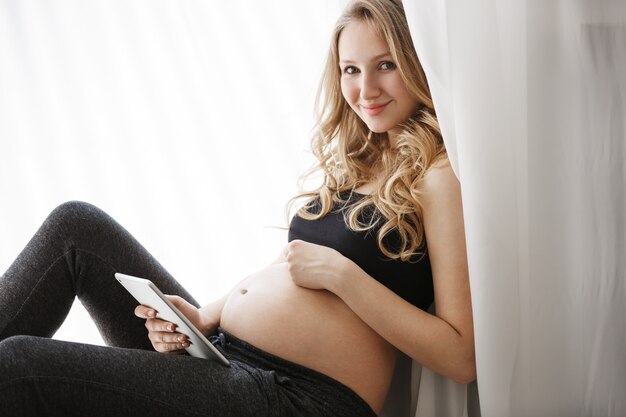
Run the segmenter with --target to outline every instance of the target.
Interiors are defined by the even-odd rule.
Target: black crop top
[[[297,239],[332,248],[353,261],[368,274],[407,301],[423,310],[427,310],[433,301],[433,286],[430,262],[427,253],[422,257],[417,257],[410,262],[403,262],[399,260],[393,260],[385,256],[378,246],[377,239],[378,226],[366,232],[354,232],[344,223],[343,212],[347,209],[338,203],[334,203],[330,212],[322,218],[312,221],[303,219],[297,215],[291,220],[288,236],[288,242]],[[373,214],[374,206],[361,211],[359,220],[367,223]],[[319,213],[321,206],[319,200],[314,200],[310,206],[310,212]],[[385,243],[387,247],[393,248],[393,233],[386,237]],[[354,194],[347,200],[350,202],[363,197],[363,194]]]

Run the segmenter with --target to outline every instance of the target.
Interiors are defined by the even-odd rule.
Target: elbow
[[[471,349],[471,354],[468,354],[465,360],[456,367],[456,371],[452,378],[454,382],[465,385],[470,383],[477,379],[477,372],[476,367],[475,354],[473,349]]]
[[[468,384],[472,382],[477,379],[475,363],[473,362],[464,366],[459,369],[457,374],[452,377],[453,381],[459,384],[464,384],[462,385]]]
[[[476,360],[473,339],[472,342],[463,346],[462,350],[458,352],[457,360],[453,370],[452,371],[450,377],[453,381],[459,384],[468,384],[477,379]]]
[[[461,359],[456,369],[454,377],[452,378],[454,382],[465,385],[475,381],[477,378],[476,359],[474,341],[473,337],[472,337],[462,344],[462,348],[459,354],[458,358]]]

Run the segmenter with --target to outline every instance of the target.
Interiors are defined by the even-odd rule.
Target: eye
[[[390,61],[384,61],[380,63],[379,68],[383,70],[392,70],[396,68],[396,64]]]
[[[356,67],[352,66],[348,66],[344,68],[343,71],[346,74],[354,74],[358,72],[358,70]]]

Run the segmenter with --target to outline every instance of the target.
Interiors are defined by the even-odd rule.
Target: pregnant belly
[[[271,265],[246,279],[234,289],[225,304],[222,312],[221,325],[225,330],[263,350],[323,373],[347,385],[363,398],[377,413],[381,410],[395,365],[396,350],[369,327],[337,296],[327,291],[312,290],[296,286],[291,280],[285,263]]]

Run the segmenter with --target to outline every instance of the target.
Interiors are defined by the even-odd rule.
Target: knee
[[[48,376],[60,370],[72,368],[72,349],[67,347],[73,343],[42,337],[26,335],[16,335],[0,341],[0,385],[8,382]]]
[[[37,344],[38,337],[21,335],[19,336],[13,336],[0,341],[0,385],[26,376],[29,372],[28,370],[33,363],[33,356],[30,352],[33,346]]]
[[[31,336],[20,336],[10,337],[0,341],[0,416],[9,415],[36,416],[49,414],[51,410],[43,407],[41,391],[35,382],[41,375],[45,376],[45,370],[46,364],[49,360],[44,346],[40,346],[40,342],[47,339]]]
[[[48,228],[60,233],[61,236],[71,236],[75,237],[77,231],[79,236],[83,235],[87,230],[89,234],[97,233],[102,226],[108,226],[112,223],[112,219],[103,211],[92,204],[80,201],[68,201],[60,205],[53,210],[44,223]]]
[[[6,358],[18,358],[20,357],[19,353],[23,351],[23,349],[31,343],[31,339],[35,339],[39,338],[35,336],[21,335],[17,335],[6,338],[0,341],[0,359],[2,359],[2,363],[4,363]]]
[[[102,212],[97,207],[89,203],[81,201],[67,201],[56,207],[49,215],[47,220],[52,222],[61,224],[69,222],[73,223],[78,220],[90,218],[96,213]]]

